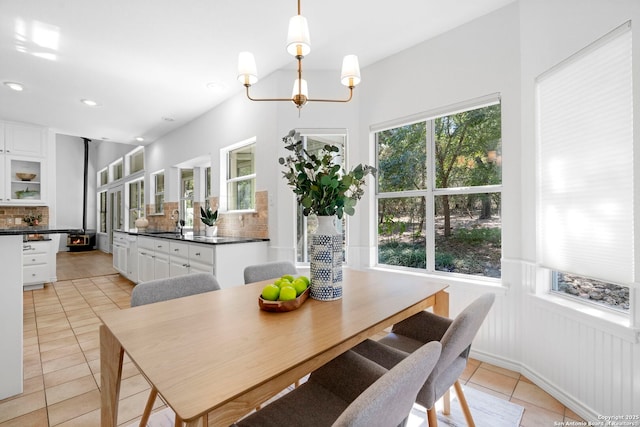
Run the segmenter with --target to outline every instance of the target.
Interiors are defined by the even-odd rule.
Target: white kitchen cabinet
[[[138,262],[138,282],[145,282],[151,280],[169,277],[170,273],[169,254],[169,241],[162,239],[156,239],[145,237],[139,237],[137,242]]]
[[[22,262],[23,268],[23,289],[26,290],[38,289],[43,287],[45,283],[50,282],[55,280],[51,272],[52,268],[55,268],[55,262],[51,258],[56,256],[53,251],[51,240],[43,240],[41,241],[29,241],[23,243],[23,258]]]
[[[169,273],[170,277],[175,277],[190,274],[189,255],[189,244],[181,242],[169,241],[169,252],[170,256],[169,265]]]
[[[0,127],[2,134],[2,139],[0,139],[0,153],[29,156],[42,157],[46,156],[46,141],[47,135],[46,128],[22,123],[10,122],[3,122]]]
[[[46,201],[46,186],[44,181],[47,177],[46,170],[46,163],[44,159],[33,158],[21,156],[7,155],[0,157],[0,203],[5,204],[11,204],[24,205],[33,204],[40,205]]]
[[[112,256],[113,260],[113,266],[118,272],[128,278],[128,258],[127,254],[128,250],[128,244],[127,237],[126,233],[114,232],[113,235]]]

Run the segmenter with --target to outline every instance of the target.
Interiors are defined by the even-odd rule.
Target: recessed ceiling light
[[[144,138],[139,136],[140,137],[136,137],[135,140],[139,142],[143,142],[145,140]]]
[[[4,82],[5,85],[11,89],[15,91],[22,91],[24,90],[24,86],[22,84],[15,82]]]
[[[81,99],[80,101],[84,104],[88,106],[93,107],[98,106],[98,103],[95,101],[88,99]]]

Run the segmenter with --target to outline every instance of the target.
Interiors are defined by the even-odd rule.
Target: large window
[[[129,200],[128,217],[129,229],[135,228],[135,222],[137,218],[145,216],[144,193],[144,179],[133,181],[128,183]]]
[[[128,175],[144,170],[144,147],[139,147],[130,153],[126,156]]]
[[[102,191],[98,193],[99,207],[99,233],[107,233],[107,191]]]
[[[502,188],[501,165],[501,109],[498,98],[452,112],[433,116],[376,132],[378,178],[377,183],[378,263],[424,270],[430,272],[445,272],[497,278],[501,277],[501,194]]]
[[[210,199],[213,193],[211,187],[212,183],[211,176],[211,167],[209,166],[204,169],[204,203],[206,208],[210,208]]]
[[[180,219],[185,221],[184,228],[193,228],[194,224],[194,174],[193,169],[180,169],[180,203],[179,207],[180,215]]]
[[[226,179],[227,187],[227,206],[228,210],[248,210],[255,209],[255,144],[250,144],[231,150],[227,152],[227,175]]]
[[[123,159],[119,159],[110,164],[110,181],[116,181],[122,178],[123,176]]]
[[[574,296],[577,301],[589,301],[625,311],[629,310],[629,285],[634,282],[634,203],[632,47],[630,23],[626,23],[538,77],[536,82],[538,170],[538,264],[551,273],[551,289],[565,296]]]
[[[154,208],[154,213],[159,214],[164,213],[164,193],[165,189],[164,180],[164,171],[160,171],[152,175],[153,188]]]
[[[311,236],[317,228],[318,224],[317,219],[315,215],[303,216],[301,205],[298,205],[296,227],[296,244],[297,262],[302,263],[309,263],[309,259],[311,240]],[[304,147],[308,152],[313,154],[317,153],[327,144],[338,147],[339,151],[333,154],[336,156],[335,163],[344,166],[344,152],[346,135],[342,134],[337,135],[329,134],[312,134],[306,135],[302,134],[301,137]],[[343,261],[346,253],[346,214],[341,220],[337,219],[335,224],[336,228],[343,236]]]

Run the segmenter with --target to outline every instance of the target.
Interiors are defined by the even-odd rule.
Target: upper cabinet
[[[48,176],[46,172],[46,150],[47,132],[45,128],[31,125],[11,122],[0,122],[0,204],[24,205],[35,204],[40,205],[46,202],[46,184]]]
[[[9,122],[0,122],[0,153],[14,155],[42,157],[46,156],[46,129],[41,127],[25,124]]]

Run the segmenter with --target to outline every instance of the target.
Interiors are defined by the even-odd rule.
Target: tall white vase
[[[342,236],[337,230],[334,224],[335,216],[318,216],[318,227],[316,231],[312,236],[310,256],[310,296],[315,299],[325,301],[329,301],[342,298],[342,261],[343,255],[342,240]]]

